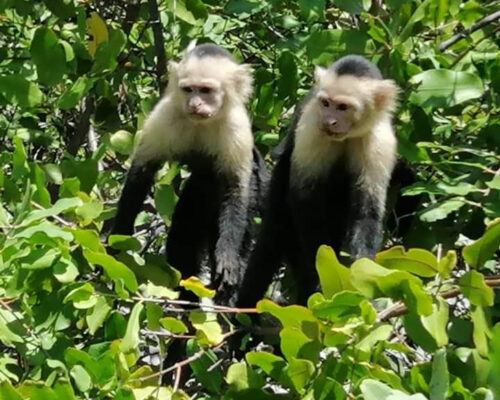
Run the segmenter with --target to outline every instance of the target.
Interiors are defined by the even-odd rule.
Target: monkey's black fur
[[[325,179],[314,180],[307,186],[299,188],[291,185],[291,159],[295,144],[295,136],[298,122],[302,114],[303,106],[316,94],[313,88],[304,101],[297,108],[293,117],[289,133],[280,147],[281,153],[272,174],[261,231],[247,268],[237,303],[238,307],[253,307],[264,295],[274,275],[283,261],[292,268],[298,284],[298,303],[305,304],[309,295],[317,289],[318,281],[315,266],[316,253],[319,246],[325,244],[332,246],[338,254],[340,250],[347,251],[353,259],[363,256],[373,257],[381,244],[383,212],[375,206],[376,200],[356,184],[357,176],[347,168],[347,161],[342,157],[336,161]],[[347,56],[332,64],[330,69],[335,71],[337,75],[351,75],[376,79],[383,79],[376,66],[359,56]]]
[[[232,242],[228,243],[229,248],[219,250],[222,251],[237,250],[239,255],[239,265],[235,265],[230,278],[227,282],[215,282],[219,287],[217,301],[225,304],[234,302],[238,284],[243,280],[243,274],[248,258],[254,232],[253,219],[260,215],[267,176],[265,164],[259,152],[254,148],[248,210],[245,214],[236,210],[240,205],[230,203],[239,200],[230,198],[227,193],[234,183],[231,178],[223,176],[216,169],[212,159],[202,154],[192,153],[183,160],[191,170],[191,175],[185,183],[174,211],[166,243],[167,262],[179,270],[184,278],[197,274],[207,251],[209,256],[209,263],[213,271],[217,259],[226,255],[216,253],[216,244],[221,229],[234,230],[244,229],[245,233],[242,243]],[[154,160],[142,166],[132,165],[128,173],[124,188],[118,204],[118,210],[112,232],[114,234],[132,234],[134,221],[141,208],[154,182],[154,175],[163,163]],[[230,210],[221,217],[221,211],[223,207]],[[230,238],[237,236],[229,234]],[[243,219],[240,215],[247,215]]]

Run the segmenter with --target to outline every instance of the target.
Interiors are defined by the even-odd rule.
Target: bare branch
[[[445,50],[472,33],[497,20],[500,19],[500,11],[497,11],[488,15],[480,20],[471,27],[453,36],[449,39],[441,43],[437,48],[441,51],[445,51]]]

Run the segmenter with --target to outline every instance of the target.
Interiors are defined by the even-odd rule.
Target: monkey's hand
[[[217,288],[223,289],[229,287],[234,287],[238,284],[240,277],[240,263],[237,254],[231,254],[234,252],[226,250],[217,261],[217,264],[215,270],[215,276],[213,277],[214,283]]]

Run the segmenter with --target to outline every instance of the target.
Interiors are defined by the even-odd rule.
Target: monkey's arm
[[[379,193],[378,197],[363,190],[359,187],[355,187],[352,191],[351,198],[351,203],[347,225],[348,229],[346,237],[343,246],[343,250],[347,251],[350,255],[351,260],[355,260],[361,257],[366,257],[373,258],[381,244],[382,238],[382,231],[386,193]]]
[[[249,182],[242,182],[238,180],[227,179],[225,186],[224,194],[219,213],[218,226],[219,235],[215,247],[215,275],[214,280],[217,284],[220,290],[227,289],[227,286],[234,287],[238,284],[241,272],[241,266],[240,251],[244,238],[247,226],[247,219],[249,203]]]
[[[282,156],[274,168],[267,196],[266,209],[263,216],[262,226],[254,249],[251,254],[238,297],[237,302],[237,307],[254,307],[257,301],[263,297],[275,274],[279,267],[284,254],[285,245],[290,233],[290,216],[286,201],[289,183],[289,173],[290,163],[289,154]]]
[[[134,228],[134,222],[137,215],[140,211],[146,197],[154,182],[154,176],[156,172],[161,166],[161,162],[157,161],[151,161],[144,164],[138,164],[134,161],[127,175],[126,181],[119,200],[118,209],[111,232],[113,234],[119,234],[132,235]]]

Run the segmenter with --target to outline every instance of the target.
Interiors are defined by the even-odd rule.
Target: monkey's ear
[[[394,81],[389,79],[378,81],[376,82],[373,94],[373,101],[376,109],[383,111],[387,111],[391,112],[394,111],[397,105],[397,99],[399,91],[398,87]]]
[[[327,72],[327,69],[317,66],[315,68],[314,75],[314,79],[316,83],[320,82],[320,80],[324,77]]]
[[[179,63],[173,61],[169,61],[168,64],[168,69],[170,73],[176,73],[178,69],[179,65]]]
[[[252,93],[252,87],[253,83],[252,70],[251,66],[248,64],[242,64],[237,66],[234,76],[234,81],[236,93],[242,98],[244,102],[248,101]]]

